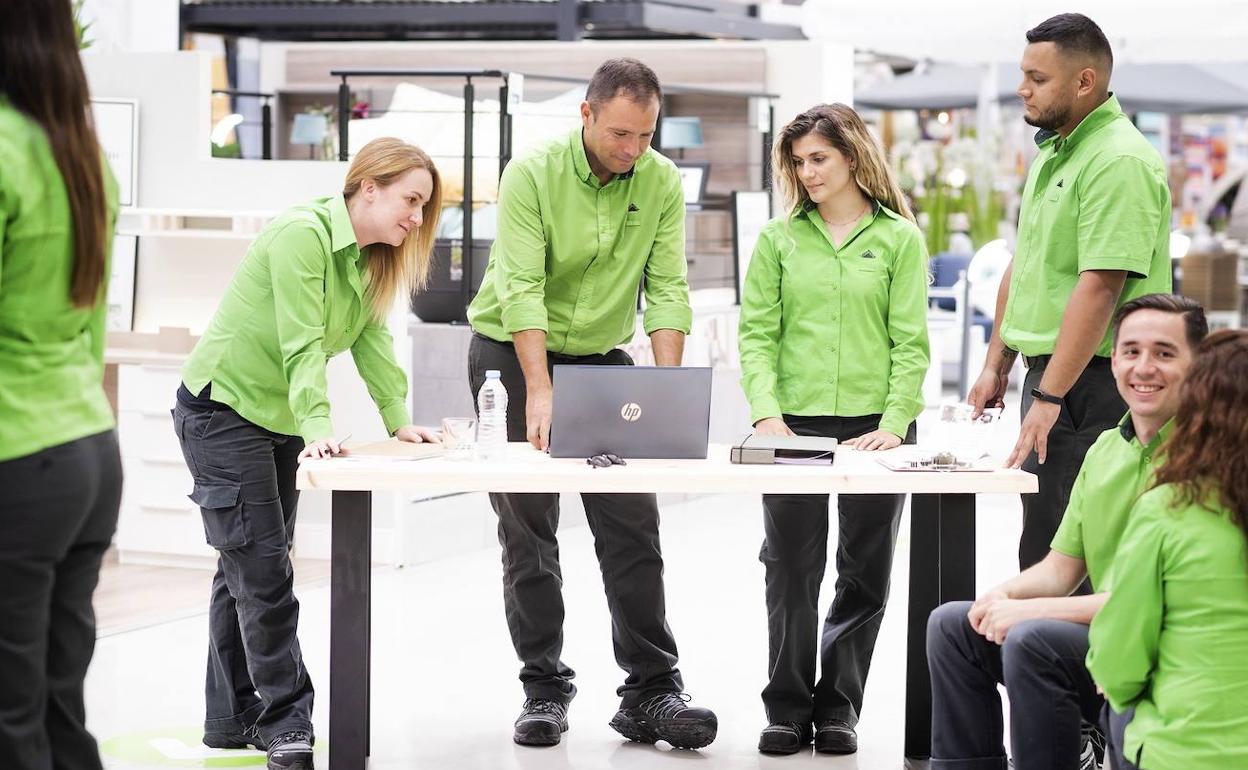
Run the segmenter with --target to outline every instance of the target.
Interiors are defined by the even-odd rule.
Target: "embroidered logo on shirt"
[[[1064,182],[1064,178],[1059,180],[1056,186],[1058,188],[1063,188]]]
[[[868,259],[875,259],[876,255],[871,251],[867,250],[860,255],[861,258]]]
[[[627,211],[630,213],[638,212],[639,210],[635,203],[630,203]]]

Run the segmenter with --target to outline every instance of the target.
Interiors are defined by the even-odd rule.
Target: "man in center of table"
[[[498,370],[509,395],[508,439],[548,448],[552,409],[551,371],[555,364],[631,365],[631,358],[618,347],[634,337],[638,287],[644,278],[646,308],[643,320],[658,365],[679,365],[691,320],[684,250],[685,205],[679,172],[673,163],[650,148],[660,110],[661,88],[652,69],[633,59],[610,59],[592,77],[580,110],[583,125],[507,166],[500,182],[498,233],[480,291],[467,312],[474,332],[469,351],[469,384],[475,397],[489,370]],[[615,657],[628,676],[618,691],[622,705],[609,724],[630,740],[696,749],[714,741],[718,721],[710,710],[689,705],[677,667],[677,647],[666,621],[657,501],[654,494],[583,494],[582,499],[594,539],[611,616]],[[520,676],[526,699],[514,731],[516,744],[554,746],[568,728],[567,709],[576,692],[573,670],[561,660],[564,610],[557,538],[558,494],[490,494],[499,522],[506,616],[515,651],[523,664]]]

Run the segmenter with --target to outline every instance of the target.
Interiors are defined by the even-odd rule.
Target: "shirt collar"
[[[1082,139],[1092,134],[1115,119],[1123,113],[1116,96],[1111,92],[1106,100],[1086,116],[1062,143],[1063,147],[1072,146]],[[1041,129],[1034,135],[1034,142],[1040,146],[1060,136],[1058,132],[1046,129]]]
[[[882,213],[894,219],[899,219],[900,215],[890,209],[875,199],[871,199],[872,209],[872,221],[877,216]],[[802,214],[806,214],[817,209],[817,204],[812,200],[808,198],[803,203],[801,209]]]
[[[569,134],[569,143],[573,159],[573,163],[577,176],[580,180],[589,184],[597,184],[596,177],[591,169],[583,143],[583,127],[578,127]],[[615,178],[625,180],[630,179],[635,175],[636,164],[626,172],[615,175]]]
[[[1129,443],[1137,439],[1137,433],[1129,411],[1119,423],[1118,428],[1119,433],[1123,439]],[[1174,418],[1170,418],[1159,430],[1156,436],[1149,443],[1148,448],[1154,448],[1168,438],[1173,429],[1174,422]]]
[[[356,235],[350,219],[345,199],[342,195],[337,195],[330,198],[329,205],[331,233],[331,250],[336,253],[350,247],[358,245]],[[357,257],[359,252],[357,247],[356,252]]]

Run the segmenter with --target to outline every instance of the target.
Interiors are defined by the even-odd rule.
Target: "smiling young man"
[[[1039,563],[982,595],[976,602],[953,602],[940,606],[929,619],[927,645],[933,695],[932,768],[946,770],[1003,770],[1008,766],[1002,741],[1003,725],[997,684],[1004,683],[1009,697],[1014,768],[1022,770],[1078,767],[1080,761],[1081,719],[1095,723],[1103,701],[1085,667],[1089,623],[1108,597],[1109,573],[1133,503],[1146,489],[1161,445],[1178,410],[1180,389],[1196,347],[1208,332],[1206,318],[1199,304],[1178,295],[1151,294],[1126,302],[1115,315],[1111,367],[1116,389],[1131,409],[1116,427],[1105,431],[1091,447],[1072,490],[1069,505],[1047,556]],[[1071,596],[1087,575],[1098,594]]]
[[[1087,449],[1125,410],[1110,373],[1108,323],[1116,307],[1136,296],[1171,290],[1169,250],[1170,199],[1165,168],[1158,153],[1132,124],[1108,89],[1113,53],[1099,26],[1083,15],[1062,13],[1028,31],[1019,90],[1027,123],[1040,129],[1034,137],[1040,150],[1029,172],[1021,204],[1016,255],[1001,284],[996,309],[996,321],[983,371],[967,396],[976,409],[1001,403],[1015,357],[1022,353],[1026,366],[1020,435],[1007,463],[1037,474],[1039,493],[1023,496],[1023,530],[1019,548],[1020,568],[1025,569],[1045,556]]]
[[[691,320],[684,250],[685,203],[676,165],[650,148],[660,110],[661,90],[655,72],[634,58],[609,59],[595,71],[580,109],[583,125],[508,166],[500,183],[498,233],[482,285],[467,314],[474,331],[469,353],[470,386],[475,395],[489,370],[499,370],[512,406],[507,415],[509,439],[547,449],[552,413],[551,368],[557,364],[630,365],[629,355],[616,347],[634,338],[638,288],[644,276],[646,307],[643,322],[659,365],[679,365]],[[629,739],[652,743],[661,739],[681,748],[701,748],[715,739],[718,721],[709,709],[688,706],[678,670],[676,644],[666,621],[657,504],[654,494],[584,494],[582,498],[595,541],[611,615],[616,661],[628,676],[618,691],[623,703],[610,725]],[[572,670],[561,661],[563,609],[557,537],[559,503],[558,494],[492,494],[503,552],[505,609],[526,698],[514,732],[515,743],[544,746],[559,744],[575,689]]]

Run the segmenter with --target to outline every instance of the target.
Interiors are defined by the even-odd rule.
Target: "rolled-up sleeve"
[[[1160,228],[1168,227],[1170,212],[1169,192],[1165,179],[1141,158],[1127,156],[1109,159],[1078,181],[1080,195],[1077,232],[1078,244],[1078,270],[1122,270],[1141,277],[1148,276]]]
[[[300,435],[307,442],[331,437],[333,432],[327,390],[326,366],[327,356],[324,348],[325,286],[329,245],[311,224],[295,222],[288,225],[274,235],[269,245],[269,264],[274,295],[276,323],[283,368],[289,391],[288,401]]]
[[[923,411],[922,385],[930,362],[927,328],[927,291],[928,277],[926,249],[916,227],[899,249],[890,281],[887,328],[891,344],[890,355],[891,364],[885,406],[879,428],[904,438],[910,425]]]
[[[678,172],[671,168],[671,177],[654,241],[645,269],[645,292],[646,306],[643,317],[645,333],[650,334],[659,329],[672,329],[687,334],[691,331],[692,317],[687,279],[687,262],[685,252],[685,204]]]
[[[498,235],[492,250],[503,329],[507,334],[536,329],[548,332],[548,319],[544,296],[546,279],[546,242],[537,187],[528,170],[520,164],[511,164],[502,174],[499,192]]]
[[[378,409],[388,434],[393,435],[399,428],[411,423],[410,413],[406,404],[408,385],[407,375],[398,364],[395,356],[393,338],[388,328],[370,318],[365,324],[361,333],[351,348],[351,353],[361,377]]]
[[[742,294],[738,339],[742,376],[742,386],[750,407],[752,423],[768,417],[780,417],[782,413],[777,394],[777,369],[782,319],[781,272],[778,255],[769,233],[763,232],[759,236],[748,267]]]

